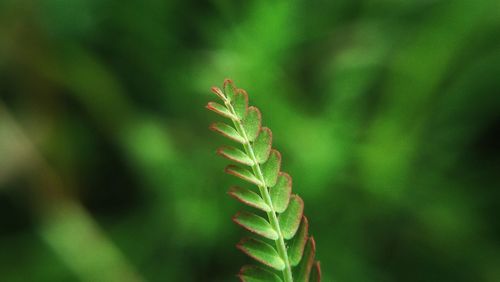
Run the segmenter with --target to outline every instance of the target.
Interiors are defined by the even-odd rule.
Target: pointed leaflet
[[[224,94],[220,88],[216,87],[212,87],[211,90],[213,93],[217,95],[220,99],[224,100],[226,99]]]
[[[321,280],[321,269],[320,262],[318,261],[316,261],[313,265],[311,272],[310,278],[310,282],[320,282]]]
[[[261,164],[267,161],[271,150],[272,140],[272,133],[270,129],[266,127],[263,127],[259,133],[258,136],[254,142],[253,145],[254,152],[257,160],[259,164]]]
[[[279,213],[283,213],[287,208],[290,198],[292,187],[292,180],[289,174],[281,172],[280,171],[277,181],[276,185],[269,190],[271,198],[275,211]]]
[[[232,80],[228,79],[225,79],[223,85],[224,92],[226,96],[226,99],[230,101],[232,100],[236,91],[236,89]]]
[[[224,117],[231,118],[229,119],[234,119],[235,117],[226,107],[222,105],[215,102],[209,102],[206,107],[208,109]]]
[[[237,275],[241,282],[282,282],[282,280],[275,274],[267,270],[260,267],[247,265],[242,267],[239,274]]]
[[[274,240],[278,239],[278,234],[265,219],[252,213],[244,212],[240,212],[233,217],[233,221],[237,224],[241,226],[249,231],[261,236],[269,239]]]
[[[258,194],[248,189],[235,186],[234,186],[232,187],[231,187],[228,193],[233,197],[243,203],[248,205],[249,206],[259,209],[265,212],[268,212],[272,210],[270,208]]]
[[[235,141],[242,144],[246,142],[245,141],[243,137],[232,127],[226,124],[222,123],[213,123],[209,128],[214,131],[219,133],[222,135]]]
[[[302,199],[296,195],[292,195],[287,209],[279,216],[279,223],[283,236],[286,240],[293,238],[298,229],[303,213],[304,204]]]
[[[312,267],[314,262],[315,252],[316,248],[314,238],[310,237],[305,248],[303,257],[299,266],[298,267],[296,277],[298,282],[309,282],[310,280],[310,275]]]
[[[251,166],[253,163],[252,159],[246,155],[246,153],[238,149],[233,147],[229,147],[225,146],[218,149],[217,152],[220,155],[230,160],[246,165]]]
[[[237,248],[239,249],[254,259],[268,266],[277,270],[282,270],[285,268],[285,264],[276,251],[272,246],[266,243],[256,239],[249,238],[245,238],[237,244]]]
[[[308,226],[309,226],[307,218],[303,215],[302,220],[299,229],[293,240],[290,244],[288,251],[290,264],[294,266],[298,265],[303,255],[304,248],[306,244],[308,237]]]
[[[258,108],[252,106],[248,108],[248,112],[244,119],[242,121],[242,125],[249,141],[253,142],[257,137],[261,128],[261,114]]]
[[[259,180],[253,173],[246,169],[234,165],[230,165],[225,168],[226,173],[233,175],[246,181],[252,183],[256,185],[263,185]]]
[[[267,162],[262,165],[262,172],[264,177],[265,183],[267,187],[272,187],[276,184],[279,171],[280,171],[281,163],[281,155],[278,151],[273,149],[271,152]]]
[[[233,107],[237,117],[240,119],[242,119],[246,116],[248,108],[248,96],[245,90],[239,89],[238,88],[231,103]]]

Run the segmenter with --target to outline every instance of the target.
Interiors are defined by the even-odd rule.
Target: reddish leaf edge
[[[258,123],[258,127],[257,132],[255,136],[246,136],[249,137],[249,142],[254,142],[258,137],[261,132],[262,126],[262,115],[260,111],[257,107],[253,106],[249,106],[246,115],[242,120],[242,124],[244,128],[246,125],[245,123],[247,118],[250,116],[251,112],[256,112],[257,116]]]
[[[232,221],[237,225],[250,232],[253,234],[254,234],[258,235],[267,239],[273,240],[277,240],[279,238],[270,238],[265,235],[265,233],[256,231],[251,229],[237,221],[238,217],[242,215],[248,214],[252,214],[248,212],[240,212],[242,211],[238,212],[232,217]],[[279,235],[275,232],[277,236]]]
[[[278,163],[279,170],[277,171],[281,171],[282,156],[280,152],[276,149],[271,149],[270,154],[275,153],[277,155]]]
[[[293,185],[293,180],[291,176],[288,173],[279,171],[281,172],[278,173],[278,178],[281,177],[285,177],[287,182],[287,196],[287,200],[286,207],[288,207],[292,193]],[[276,188],[276,183],[274,186],[270,188],[272,190],[275,186]],[[284,210],[280,212],[279,213],[285,212],[284,211]],[[286,208],[285,209],[286,211]]]
[[[205,107],[206,108],[211,111],[212,111],[224,117],[229,118],[233,118],[233,115],[225,113],[221,111],[220,111],[212,105],[216,104],[216,102],[212,102],[211,100]]]
[[[234,83],[231,79],[227,78],[226,78],[223,83],[223,91],[226,96],[229,100],[231,100],[233,99],[235,94],[237,90],[237,89]],[[230,93],[228,93],[228,86],[232,87],[231,88],[231,90],[232,96],[229,96]]]
[[[304,202],[302,198],[296,194],[292,194],[290,197],[290,201],[292,201],[292,198],[296,198],[298,201],[301,208],[301,214],[299,218],[298,216],[294,223],[295,224],[297,224],[297,220],[299,222],[297,226],[298,226],[294,233],[292,237],[290,238],[285,237],[286,240],[292,239],[296,234],[298,230],[300,227],[300,220],[301,222],[303,215],[304,217]]]
[[[254,239],[246,237],[236,244],[236,248],[243,252],[244,253],[251,258],[273,269],[280,270],[282,269],[277,269],[267,262],[257,258],[257,257],[254,256],[243,247],[244,243],[251,240],[257,241],[261,242],[258,240]]]
[[[316,250],[316,244],[315,240],[313,236],[310,236],[309,239],[311,242],[311,252],[312,254],[310,255],[315,256]]]
[[[315,270],[317,274],[317,281],[315,282],[321,282],[322,274],[321,272],[321,268],[320,261],[316,261],[313,266],[314,269],[311,271],[314,271]]]
[[[251,268],[259,269],[263,271],[268,272],[272,275],[276,275],[274,273],[268,270],[258,266],[250,265],[245,265],[241,267],[239,272],[236,276],[240,281],[241,282],[246,282],[248,281],[244,280],[244,277],[243,277],[245,273],[248,269],[253,269]]]
[[[259,122],[258,121],[259,126],[258,129],[258,134],[260,134],[262,127],[262,115],[260,109],[254,106],[249,106],[248,109],[247,115],[248,115],[250,111],[256,111],[257,113],[258,118]]]
[[[237,186],[232,186],[227,193],[232,197],[240,202],[249,206],[265,212],[267,212],[271,210],[269,206],[267,211],[263,209],[259,206],[252,203],[253,202],[246,201],[242,198],[238,197],[235,192],[236,189],[244,189]],[[262,199],[261,196],[256,193],[254,193],[258,196]]]
[[[310,236],[308,240],[311,244],[311,252],[308,258],[302,258],[305,259],[311,260],[306,262],[307,263],[306,267],[307,277],[310,277],[312,269],[314,263],[314,259],[316,252],[316,244],[313,236]]]
[[[232,79],[228,78],[225,78],[223,84],[223,88],[225,89],[229,83],[231,85],[234,87],[234,83]]]
[[[252,179],[246,177],[240,174],[233,169],[238,168],[240,167],[233,165],[229,165],[225,168],[225,172],[229,174],[256,185],[258,186],[263,184],[258,181],[258,180],[256,181]]]
[[[253,268],[257,268],[257,266],[247,265],[245,265],[241,267],[239,272],[236,276],[239,280],[241,282],[246,282],[243,276],[245,271],[246,272],[248,269]]]
[[[213,122],[209,127],[209,129],[215,132],[220,134],[221,135],[238,143],[242,143],[242,140],[237,139],[227,134],[218,128],[217,125],[222,123]]]
[[[300,256],[301,260],[304,254],[304,250],[306,245],[309,238],[309,223],[307,217],[304,215],[302,216],[303,224],[305,224],[306,232],[306,236],[303,238],[302,243],[302,248],[300,252]],[[300,230],[300,225],[299,228]],[[299,262],[300,264],[300,261]]]
[[[267,182],[266,185],[269,188],[273,187],[276,185],[278,176],[280,171],[281,171],[282,158],[281,153],[277,150],[272,148],[269,154],[268,159],[263,165],[265,165],[269,160],[269,159],[273,153],[276,154],[277,159],[278,163],[278,173],[272,183],[269,184],[273,184],[268,186]]]
[[[262,131],[267,131],[269,136],[269,141],[267,145],[266,151],[268,152],[265,158],[265,161],[264,161],[258,164],[262,164],[264,163],[268,160],[272,147],[273,135],[271,129],[270,129],[267,127],[261,127],[261,129],[258,134],[258,137],[261,133],[262,135]],[[255,143],[255,140],[254,141]]]
[[[245,112],[243,116],[243,118],[247,116],[249,108],[249,100],[247,92],[245,90],[237,88],[235,92],[235,95],[243,95],[245,102]],[[231,102],[234,107],[233,101],[231,101]]]
[[[213,86],[212,88],[211,86],[211,91],[215,94],[221,99],[224,100],[226,99],[224,94],[222,90],[219,88],[215,86]]]
[[[219,155],[227,159],[235,162],[241,164],[248,166],[250,166],[253,164],[251,163],[247,163],[232,157],[228,155],[224,152],[224,149],[236,149],[228,146],[223,146],[219,148],[218,148],[216,152]],[[250,157],[247,156],[249,159],[251,161]],[[243,154],[244,152],[246,156],[246,154],[244,151]]]

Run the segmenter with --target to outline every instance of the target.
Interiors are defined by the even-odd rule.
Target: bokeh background
[[[57,0],[1,0],[0,5],[0,281],[233,281],[240,266],[252,261],[233,247],[245,233],[229,220],[242,206],[227,196],[227,187],[240,181],[223,173],[226,161],[214,155],[217,147],[227,141],[206,129],[211,121],[220,119],[203,108],[214,97],[208,89],[229,77],[249,92],[251,103],[262,109],[265,124],[274,131],[274,143],[284,156],[283,169],[294,177],[294,191],[303,196],[326,282],[413,281],[500,281],[499,207],[500,195],[500,2],[496,0],[395,0],[277,1]]]

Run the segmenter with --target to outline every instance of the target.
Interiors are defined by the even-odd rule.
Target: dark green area
[[[496,0],[269,1],[214,1],[2,0],[0,8],[0,281],[236,281],[235,273],[250,260],[234,246],[247,233],[231,222],[231,216],[244,207],[226,194],[230,185],[242,182],[222,172],[227,162],[214,154],[217,147],[228,142],[207,129],[210,122],[221,119],[203,108],[208,101],[217,99],[209,90],[229,76],[250,94],[250,103],[262,109],[264,124],[272,129],[274,145],[283,154],[283,170],[293,176],[293,190],[303,198],[326,282],[414,281],[497,282],[500,276],[500,224],[498,218],[500,188],[500,2]]]

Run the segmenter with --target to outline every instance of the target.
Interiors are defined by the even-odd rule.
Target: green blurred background
[[[283,169],[294,177],[294,191],[303,196],[326,282],[413,281],[500,281],[500,226],[498,209],[500,198],[500,2],[496,0],[413,0],[257,1],[76,0],[0,0],[0,281],[233,281],[240,266],[251,261],[233,246],[246,233],[231,222],[230,217],[243,206],[226,196],[229,185],[241,182],[222,172],[228,162],[214,155],[216,147],[228,142],[206,129],[217,117],[202,107],[214,97],[208,89],[229,77],[249,92],[251,103],[262,109],[265,124],[274,131],[274,144],[284,155]]]

